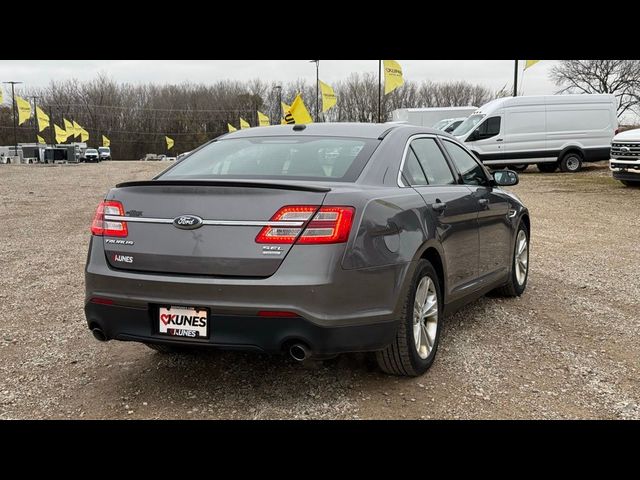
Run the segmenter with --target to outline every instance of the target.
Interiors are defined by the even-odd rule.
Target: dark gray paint
[[[405,146],[412,136],[427,133],[458,142],[454,137],[437,130],[406,125],[319,124],[306,126],[303,135],[338,135],[377,138],[387,132],[355,183],[278,181],[279,188],[268,188],[200,183],[196,185],[135,185],[112,189],[106,198],[122,201],[127,210],[137,210],[142,217],[171,218],[184,214],[198,215],[206,220],[269,220],[280,207],[293,204],[348,205],[357,209],[348,243],[332,245],[283,245],[283,254],[278,258],[262,255],[262,245],[254,242],[261,227],[205,226],[195,230],[180,230],[169,224],[129,224],[129,238],[135,245],[105,245],[101,237],[93,237],[86,269],[86,301],[95,296],[111,298],[122,304],[145,309],[151,303],[206,306],[221,314],[255,314],[258,309],[293,310],[314,324],[325,326],[362,325],[397,321],[416,262],[429,248],[438,253],[444,268],[444,301],[449,311],[506,282],[510,273],[517,226],[527,210],[515,196],[496,187],[450,186],[398,187],[397,180]],[[295,134],[289,125],[242,130],[222,137],[285,135]],[[329,192],[289,190],[285,186],[306,184],[325,187]],[[115,267],[111,256],[116,253],[134,256],[134,262]],[[445,201],[448,207],[440,214],[430,206]],[[482,206],[479,199],[489,200]]]

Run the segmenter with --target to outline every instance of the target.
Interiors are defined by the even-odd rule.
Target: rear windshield
[[[255,179],[292,179],[335,181],[354,181],[358,177],[379,141],[362,138],[284,136],[280,137],[267,137],[224,139],[209,144],[192,154],[157,178],[162,179],[193,179],[226,178]]]

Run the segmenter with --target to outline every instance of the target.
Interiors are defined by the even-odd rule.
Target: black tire
[[[627,187],[640,187],[640,181],[636,181],[620,180],[622,184],[626,186]]]
[[[552,162],[554,163],[548,162],[550,163],[540,163],[536,164],[537,167],[540,172],[545,173],[553,173],[557,170],[558,166],[558,162]]]
[[[559,162],[559,166],[561,171],[567,173],[575,173],[580,171],[582,167],[582,157],[577,153],[571,152],[566,154],[565,154]]]
[[[507,284],[494,290],[494,292],[497,296],[508,297],[513,297],[520,296],[526,288],[528,280],[529,267],[530,239],[529,232],[525,224],[521,222],[516,233],[514,243],[514,250],[509,280]],[[521,230],[525,232],[527,243],[527,271],[524,281],[521,285],[517,280],[516,271],[516,257],[517,239]]]
[[[424,374],[432,364],[436,355],[443,321],[443,307],[441,286],[437,273],[430,262],[424,259],[419,261],[402,310],[396,337],[393,342],[384,349],[376,352],[376,360],[381,370],[388,374],[403,376],[418,376]],[[432,349],[427,358],[422,359],[416,349],[413,336],[413,314],[416,291],[419,282],[425,276],[429,277],[435,286],[438,304],[437,328]]]
[[[529,164],[514,164],[507,167],[510,169],[519,172],[525,171],[527,169],[528,165]]]

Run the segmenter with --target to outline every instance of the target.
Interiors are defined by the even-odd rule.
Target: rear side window
[[[435,140],[431,138],[419,138],[411,142],[411,147],[415,153],[426,175],[427,180],[429,185],[447,185],[455,183],[454,177],[443,154]]]
[[[469,185],[488,185],[488,180],[483,167],[478,162],[475,158],[464,149],[451,141],[443,140],[445,147],[459,172],[462,175],[463,183]]]
[[[355,181],[378,144],[379,140],[356,138],[326,137],[283,136],[277,137],[233,138],[216,141],[193,153],[158,178],[163,179],[206,179],[227,178],[250,179],[303,179],[333,181]]]
[[[407,182],[411,185],[427,185],[428,183],[424,172],[419,163],[417,156],[411,147],[408,150],[402,174],[405,183]]]

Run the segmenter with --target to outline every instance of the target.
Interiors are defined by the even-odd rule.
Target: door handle
[[[504,140],[501,138],[497,139],[496,138],[496,142],[501,142]]]
[[[490,202],[489,201],[489,200],[485,198],[482,198],[478,200],[480,205],[484,207],[488,207]]]
[[[444,202],[438,202],[431,204],[431,208],[435,211],[438,212],[442,212],[444,211],[446,207],[446,203]]]

